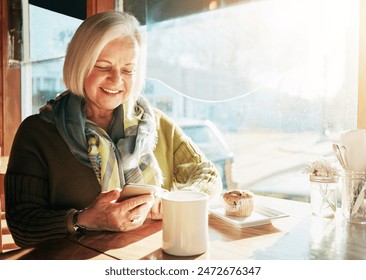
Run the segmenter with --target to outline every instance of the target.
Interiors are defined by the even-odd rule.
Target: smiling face
[[[86,100],[85,110],[89,116],[91,115],[95,117],[98,115],[102,116],[113,111],[117,107],[128,100],[131,96],[132,91],[136,78],[136,72],[139,52],[139,48],[136,42],[130,37],[120,37],[107,43],[100,53],[95,64],[92,68],[90,73],[86,78],[84,84],[84,93]]]

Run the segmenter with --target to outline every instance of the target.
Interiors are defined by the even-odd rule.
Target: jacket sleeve
[[[14,140],[7,170],[4,181],[6,214],[7,223],[16,244],[21,247],[27,247],[46,240],[63,237],[67,235],[66,217],[70,210],[56,210],[51,207],[49,203],[49,193],[47,169],[47,165],[42,158],[36,139],[32,139],[32,134],[30,130],[35,130],[31,120],[25,120],[19,128]]]
[[[213,163],[209,161],[200,149],[184,133],[176,124],[160,111],[157,111],[158,119],[158,136],[164,138],[158,141],[158,145],[163,146],[165,148],[158,147],[161,154],[157,155],[158,160],[163,161],[162,166],[171,158],[171,170],[165,171],[165,173],[172,172],[171,186],[167,186],[166,189],[185,190],[194,190],[206,193],[212,198],[217,197],[222,191],[222,181],[218,171]],[[162,153],[164,155],[163,160],[161,155]],[[170,174],[167,175],[168,179]]]
[[[68,233],[66,223],[66,218],[69,212],[66,210],[50,210],[48,203],[48,194],[47,181],[41,178],[32,176],[13,173],[7,173],[5,177],[6,217],[9,229],[16,244],[21,247],[26,247],[31,246],[40,242],[52,239],[65,237]]]
[[[200,191],[208,194],[211,198],[216,197],[222,192],[222,181],[216,168],[212,162],[208,160],[200,150],[188,139],[182,141],[178,148],[174,154],[174,171],[173,188],[180,190],[189,190]]]

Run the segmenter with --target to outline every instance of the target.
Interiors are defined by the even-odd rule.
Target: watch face
[[[72,221],[73,227],[76,233],[77,232],[81,232],[85,230],[85,227],[84,227],[79,224],[78,223],[78,216],[81,211],[76,211],[73,216],[73,220]]]
[[[75,224],[74,229],[76,232],[80,232],[84,231],[84,228],[78,225],[76,225]]]

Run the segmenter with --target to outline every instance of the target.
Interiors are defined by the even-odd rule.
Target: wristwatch
[[[79,214],[83,211],[79,210],[77,211],[75,211],[72,218],[72,225],[75,232],[80,233],[84,232],[86,229],[86,228],[78,223],[78,218]]]

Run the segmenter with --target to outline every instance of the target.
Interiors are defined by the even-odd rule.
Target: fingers
[[[115,228],[120,231],[129,231],[139,227],[143,224],[151,208],[154,203],[154,195],[142,195],[135,197],[116,203],[115,202],[115,206],[120,205],[117,207],[121,210],[118,215],[109,215],[109,225],[113,228]]]
[[[120,196],[121,189],[115,189],[115,190],[107,191],[108,192],[103,192],[99,195],[98,200],[102,202],[113,202],[117,200]]]
[[[130,211],[130,220],[133,220],[135,217],[140,216],[146,217],[149,212],[150,212],[151,206],[150,204],[146,203],[134,208]]]
[[[116,202],[120,196],[120,190],[111,190],[113,191],[104,192],[100,194],[93,204],[88,207],[82,212],[83,216],[79,216],[82,220],[82,224],[89,229],[96,230],[125,231],[134,229],[140,226],[145,220],[155,200],[153,195],[143,195],[125,200],[120,202]]]
[[[120,203],[124,204],[125,209],[128,211],[130,211],[135,208],[142,205],[146,204],[146,206],[150,209],[154,203],[155,199],[153,195],[147,194],[149,195],[142,195],[125,200],[122,202]]]
[[[160,190],[155,193],[155,202],[151,209],[150,214],[150,218],[154,220],[158,220],[162,219],[163,212],[162,205],[162,201],[161,199],[164,194],[168,192],[168,190],[164,189],[158,189]]]
[[[129,213],[128,221],[127,223],[123,223],[122,226],[121,231],[129,231],[134,229],[137,228],[143,224],[151,208],[151,204],[149,203],[144,203],[132,209]]]
[[[156,219],[154,220],[162,219],[162,203],[160,198],[156,198],[155,202],[150,211],[151,217],[151,219]]]

